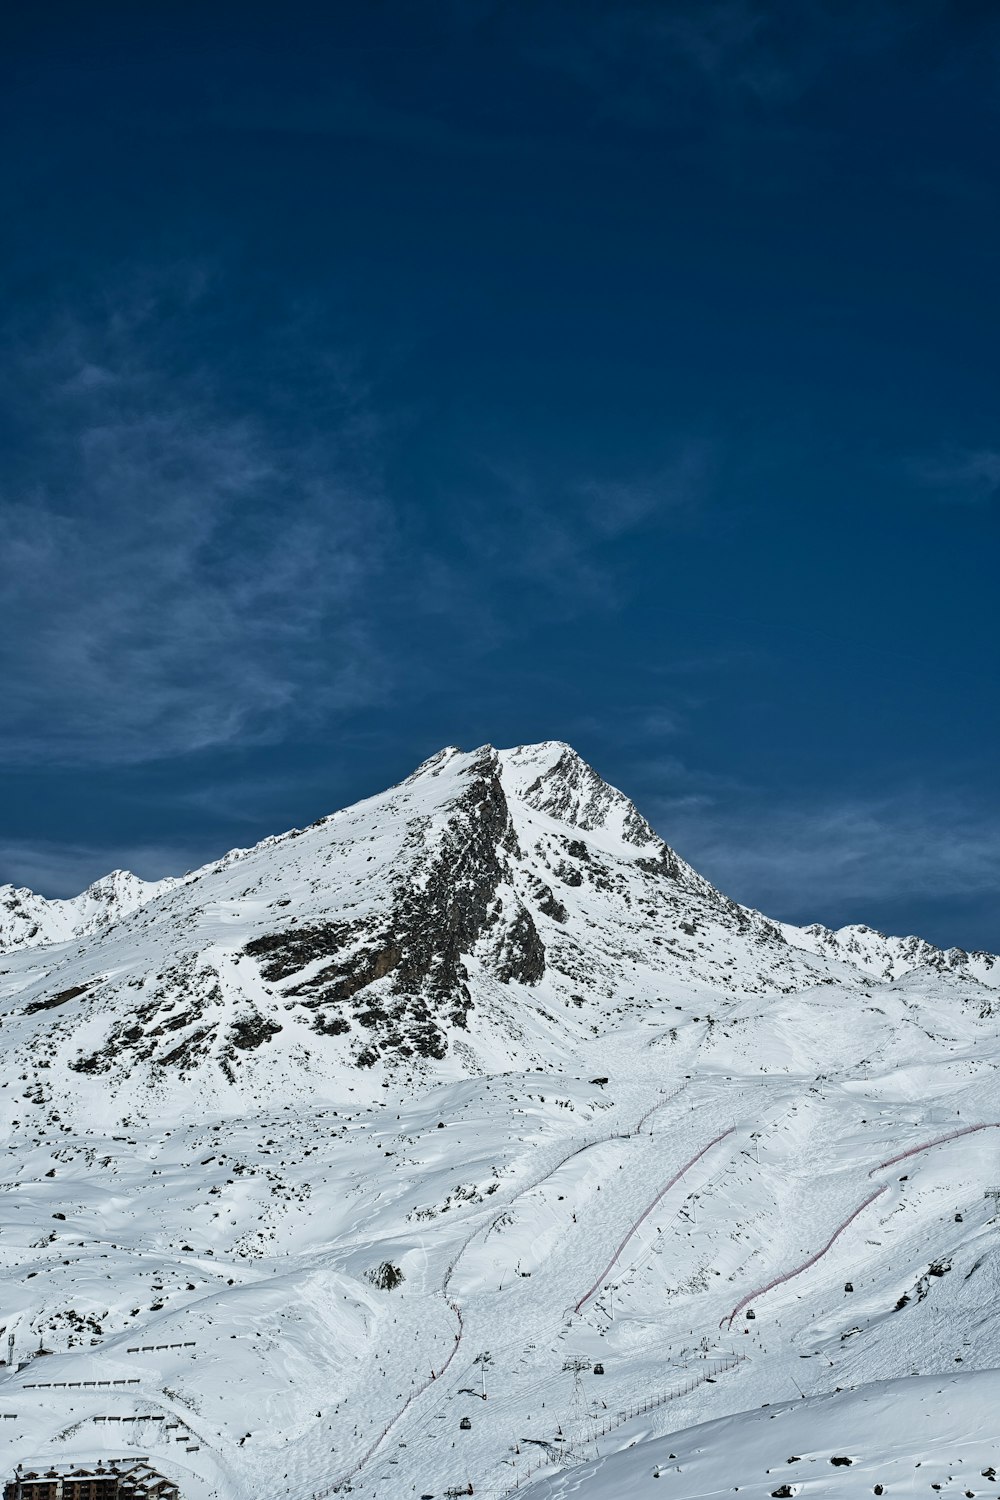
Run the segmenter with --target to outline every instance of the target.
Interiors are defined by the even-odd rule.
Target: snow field
[[[738,1301],[730,1289],[762,1284],[817,1248],[871,1186],[870,1168],[929,1136],[911,1102],[871,1101],[840,1082],[701,1076],[666,1103],[663,1072],[643,1083],[632,1062],[620,1105],[613,1086],[537,1075],[444,1087],[399,1109],[345,1117],[320,1110],[105,1143],[38,1147],[11,1165],[24,1185],[0,1199],[8,1272],[44,1258],[47,1301],[97,1315],[114,1301],[123,1327],[86,1360],[96,1379],[137,1378],[148,1410],[184,1420],[195,1434],[203,1492],[253,1495],[262,1479],[239,1480],[238,1437],[253,1444],[257,1473],[290,1495],[314,1493],[355,1465],[390,1421],[394,1428],[350,1480],[355,1494],[405,1495],[404,1476],[436,1493],[461,1480],[460,1467],[495,1489],[513,1473],[509,1451],[535,1432],[550,1445],[561,1425],[566,1448],[603,1418],[684,1384],[706,1357],[724,1357],[717,1322]],[[895,1314],[894,1303],[926,1267],[928,1244],[995,1256],[980,1195],[996,1167],[995,1143],[985,1130],[918,1153],[876,1224],[853,1226],[795,1286],[778,1287],[760,1303],[752,1333],[728,1339],[752,1358],[754,1392],[736,1369],[648,1414],[652,1431],[710,1412],[811,1389],[821,1371],[840,1383],[910,1366],[914,1357],[953,1359],[952,1310],[928,1322],[943,1277],[932,1281],[932,1295]],[[18,1417],[34,1401],[34,1449],[43,1446],[50,1412],[61,1431],[136,1402],[127,1392],[28,1392],[18,1376]],[[240,1256],[249,1217],[266,1209],[269,1195],[249,1191],[232,1164],[252,1159],[258,1172],[280,1168],[284,1196],[265,1255]],[[648,1213],[591,1303],[566,1328],[567,1312],[671,1176],[716,1135],[739,1126]],[[196,1340],[196,1351],[124,1355],[137,1338],[128,1311],[154,1295],[166,1305],[142,1318],[141,1343]],[[399,1263],[407,1279],[396,1293],[379,1293],[363,1276],[383,1258]],[[410,1395],[454,1350],[455,1324],[444,1285],[463,1309],[464,1336],[450,1366],[411,1403]],[[80,1353],[57,1353],[44,1362],[52,1381],[80,1374]],[[585,1375],[582,1403],[567,1358],[604,1359],[606,1376]],[[134,1434],[146,1449],[175,1464],[182,1445],[147,1436],[148,1422]],[[475,1356],[489,1348],[488,1403],[460,1394],[481,1384]],[[586,1144],[588,1131],[624,1135],[648,1111],[642,1134]],[[22,1282],[24,1316],[38,1306],[31,1280]],[[900,1342],[895,1331],[916,1316],[921,1332]],[[475,1202],[455,1189],[501,1185]],[[615,1069],[629,1065],[630,1044],[618,1042]],[[971,1329],[975,1303],[960,1303],[959,1316]],[[844,1302],[843,1281],[854,1277],[857,1301]],[[848,1318],[866,1327],[841,1344]],[[474,1428],[459,1435],[458,1416],[469,1414]],[[68,1219],[51,1221],[56,1201]]]

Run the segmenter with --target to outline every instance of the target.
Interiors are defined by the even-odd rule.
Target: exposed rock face
[[[381,921],[302,928],[291,924],[250,942],[243,951],[260,962],[263,979],[278,982],[321,962],[320,968],[281,992],[313,1012],[314,1029],[328,1035],[346,1033],[355,1022],[370,1033],[358,1055],[367,1066],[386,1055],[442,1058],[448,1044],[442,1020],[464,1030],[473,1004],[465,958],[480,947],[484,966],[502,982],[538,983],[545,970],[545,950],[529,911],[517,899],[507,902],[497,893],[511,881],[510,858],[521,856],[499,772],[498,754],[488,746],[469,765],[462,789],[450,804],[444,827],[433,831],[423,822],[411,827],[407,846],[428,851],[420,878],[395,880],[391,909]]]
[[[500,774],[498,753],[489,747],[478,753],[467,773],[468,785],[452,805],[448,820],[421,886],[410,885],[400,897],[401,948],[404,954],[399,973],[399,985],[413,988],[425,985],[437,996],[467,994],[463,955],[471,953],[484,934],[489,932],[493,946],[507,956],[501,961],[507,977],[536,983],[544,968],[544,953],[528,911],[518,906],[508,920],[496,902],[499,887],[511,879],[511,859],[521,856]]]
[[[282,1027],[262,1017],[257,1013],[242,1016],[231,1026],[229,1034],[233,1045],[241,1050],[255,1050],[281,1031]]]
[[[522,792],[522,800],[529,806],[561,822],[588,831],[604,828],[613,821],[624,843],[640,846],[654,844],[665,849],[646,821],[627,798],[603,781],[593,769],[568,746],[561,746],[559,756]],[[518,747],[533,750],[537,747]]]

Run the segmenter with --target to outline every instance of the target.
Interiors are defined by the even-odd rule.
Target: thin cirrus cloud
[[[441,616],[461,619],[461,660],[473,660],[538,621],[620,606],[628,584],[606,544],[698,506],[712,482],[713,450],[699,440],[678,444],[658,471],[631,480],[562,482],[549,489],[537,475],[511,472],[480,456],[474,465],[473,495],[451,511],[446,525],[403,536],[399,514],[382,489],[379,451],[388,421],[342,362],[323,356],[321,426],[307,415],[297,424],[268,405],[268,380],[256,382],[253,415],[225,404],[233,385],[188,363],[178,372],[171,318],[194,321],[180,342],[197,346],[207,282],[189,277],[168,313],[159,285],[99,317],[79,314],[8,343],[7,391],[26,437],[20,453],[0,460],[0,587],[5,605],[0,661],[5,697],[0,752],[8,762],[84,765],[133,764],[227,746],[278,742],[301,730],[327,729],[356,710],[420,691],[435,653],[386,646],[399,611],[441,633]],[[294,326],[284,356],[297,371],[304,355]]]
[[[877,800],[846,800],[814,808],[760,806],[746,793],[731,797],[684,786],[676,797],[665,796],[654,810],[654,821],[665,838],[728,894],[793,921],[824,920],[858,902],[858,908],[931,898],[938,901],[981,896],[995,890],[1000,877],[1000,823],[954,797],[920,797],[914,793]]]
[[[485,609],[482,584],[503,581],[545,592],[532,592],[533,610],[547,617],[568,618],[592,608],[615,610],[629,595],[629,581],[607,544],[661,525],[677,523],[710,500],[718,458],[716,447],[700,438],[677,439],[663,463],[652,474],[600,479],[591,477],[547,483],[541,475],[477,454],[473,495],[464,499],[458,531],[463,551],[462,567],[453,587],[459,592],[475,579],[475,616]]]
[[[335,438],[300,446],[283,442],[263,421],[224,411],[203,378],[164,373],[155,362],[160,311],[154,300],[104,323],[68,322],[39,349],[17,345],[13,365],[42,415],[44,430],[27,465],[0,474],[0,581],[6,615],[0,650],[5,700],[0,746],[7,759],[119,764],[274,736],[324,708],[364,703],[379,693],[384,671],[356,600],[378,568],[386,515],[369,476],[340,461]]]
[[[705,439],[689,438],[677,444],[674,453],[652,475],[624,480],[588,480],[578,486],[579,494],[586,500],[589,525],[599,535],[614,537],[639,529],[666,517],[676,519],[698,509],[710,497],[718,469],[721,453],[717,445]]]
[[[794,102],[826,74],[837,55],[875,55],[926,18],[898,0],[879,0],[871,5],[829,5],[819,0],[681,0],[669,7],[626,4],[597,10],[582,24],[570,28],[556,23],[567,14],[562,5],[540,9],[527,44],[535,62],[567,74],[600,97],[604,109],[637,125],[660,125],[670,109],[712,106],[711,114],[728,123],[738,116],[741,130],[762,128],[753,106],[779,106]],[[642,62],[636,67],[637,48]]]
[[[942,497],[974,503],[991,499],[1000,493],[1000,449],[980,448],[959,451],[945,458],[934,460],[921,460],[911,465],[911,472],[919,483],[938,492]]]

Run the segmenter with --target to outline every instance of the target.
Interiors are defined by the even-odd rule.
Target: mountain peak
[[[573,747],[564,741],[551,740],[499,749],[487,743],[468,753],[454,746],[446,746],[420,764],[402,785],[408,785],[425,778],[436,778],[449,771],[499,775],[505,794],[516,802],[584,832],[609,834],[615,841],[641,848],[655,844],[658,851],[662,843],[625,793],[607,783]]]
[[[604,780],[570,745],[556,740],[500,752],[505,785],[522,802],[556,820],[589,832],[604,830],[622,842],[636,846],[657,845],[661,842],[627,796]]]
[[[788,941],[821,957],[840,959],[878,979],[889,981],[922,968],[942,972],[960,972],[981,982],[996,985],[997,956],[984,952],[970,952],[956,947],[944,950],[917,936],[890,936],[866,924],[852,924],[833,930],[821,924],[815,923],[799,929],[786,924],[782,927]]]

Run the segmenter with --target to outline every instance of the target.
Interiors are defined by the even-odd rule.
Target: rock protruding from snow
[[[528,806],[561,822],[588,832],[604,830],[624,843],[641,847],[661,842],[630,800],[621,792],[604,781],[570,746],[560,742],[546,742],[540,745],[522,746],[501,753],[507,781],[516,796]]]
[[[436,778],[449,763],[451,774],[437,788],[436,816],[428,816],[422,806],[397,802],[406,836],[391,866],[381,871],[386,880],[374,910],[358,918],[302,925],[291,910],[271,932],[250,941],[243,952],[258,962],[263,980],[272,984],[290,981],[280,992],[311,1012],[313,1030],[326,1035],[344,1035],[363,1027],[368,1037],[354,1059],[366,1067],[383,1058],[443,1058],[449,1048],[445,1026],[465,1031],[473,1004],[468,963],[474,954],[485,972],[502,983],[537,984],[545,970],[545,949],[529,911],[513,890],[512,864],[521,854],[498,771],[498,753],[486,746],[474,755],[436,759],[402,785],[422,794],[426,774]]]

